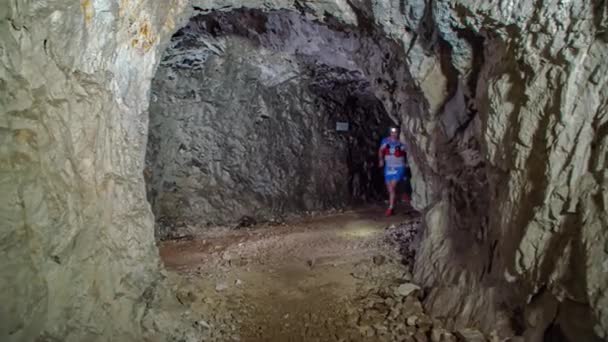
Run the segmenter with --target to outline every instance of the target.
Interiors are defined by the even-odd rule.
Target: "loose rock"
[[[373,263],[378,266],[383,264],[385,261],[386,257],[383,255],[375,255],[373,258]]]
[[[418,321],[418,316],[411,316],[407,318],[407,322],[406,320],[408,326],[415,326],[417,321]]]
[[[410,283],[405,283],[396,288],[395,293],[395,294],[399,296],[406,297],[420,290],[420,287],[414,284]]]
[[[226,290],[228,287],[229,286],[225,283],[218,283],[215,288],[215,290],[219,292],[220,291]]]

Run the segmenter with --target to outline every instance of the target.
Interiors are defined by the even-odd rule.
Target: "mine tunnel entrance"
[[[246,218],[261,221],[275,220],[287,214],[357,206],[384,201],[386,194],[382,171],[378,166],[377,148],[382,138],[395,123],[373,91],[372,86],[356,58],[359,49],[371,49],[352,32],[339,32],[291,12],[269,12],[241,10],[228,13],[212,13],[193,17],[189,23],[174,35],[163,57],[152,83],[149,132],[146,160],[146,174],[148,198],[156,218],[157,238],[167,238],[181,226],[231,224]],[[402,184],[401,192],[409,190],[407,184]]]

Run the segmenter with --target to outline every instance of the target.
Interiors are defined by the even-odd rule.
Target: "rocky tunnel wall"
[[[426,298],[426,305],[438,315],[460,317],[457,323],[478,322],[487,332],[497,328],[535,335],[552,323],[568,334],[607,336],[606,168],[606,35],[608,14],[605,1],[569,2],[500,1],[492,4],[472,1],[323,1],[248,1],[248,7],[293,9],[335,25],[357,25],[392,39],[403,54],[403,62],[386,69],[396,75],[410,75],[425,97],[421,100],[407,99],[405,82],[371,84],[389,114],[400,118],[405,137],[413,141],[414,200],[426,213],[425,228],[416,263],[416,278],[422,285],[435,288]],[[48,340],[139,340],[142,334],[154,332],[154,327],[144,325],[149,297],[157,292],[158,270],[150,210],[145,199],[143,175],[150,81],[170,36],[196,12],[241,7],[239,1],[174,1],[160,3],[127,1],[40,2],[12,1],[0,9],[2,58],[0,64],[1,140],[1,237],[1,285],[0,335],[8,341],[32,340],[41,335]],[[501,313],[522,313],[515,322],[502,323]],[[586,319],[567,321],[575,313]]]
[[[0,149],[0,242],[0,291],[3,304],[0,310],[0,339],[4,341],[31,341],[136,340],[142,337],[141,321],[146,311],[146,301],[141,295],[160,278],[157,252],[154,242],[152,215],[146,202],[142,175],[146,137],[149,82],[158,60],[157,51],[160,38],[172,34],[181,8],[179,2],[165,2],[161,4],[105,1],[64,2],[60,1],[38,2],[12,1],[0,5],[0,66],[0,135],[2,142]]]

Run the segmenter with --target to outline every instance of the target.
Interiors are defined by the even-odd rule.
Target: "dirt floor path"
[[[419,292],[411,282],[411,276],[404,262],[408,253],[407,246],[418,228],[419,219],[415,212],[405,213],[388,218],[382,217],[382,207],[302,219],[277,225],[264,225],[236,230],[213,229],[202,235],[176,241],[164,241],[160,247],[161,257],[177,285],[177,299],[200,319],[196,324],[210,341],[425,341],[431,338],[431,326],[441,326],[424,314],[418,298]]]

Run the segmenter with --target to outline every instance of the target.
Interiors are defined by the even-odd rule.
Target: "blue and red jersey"
[[[385,166],[387,168],[404,168],[406,163],[405,164],[406,152],[406,145],[402,143],[398,140],[393,140],[388,137],[382,140],[380,148],[383,156],[384,156]]]

